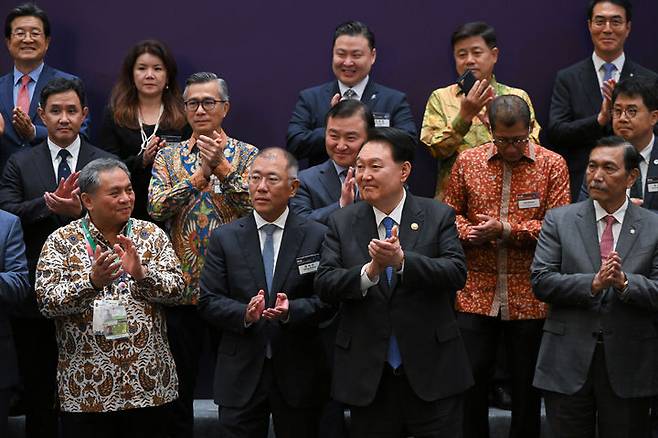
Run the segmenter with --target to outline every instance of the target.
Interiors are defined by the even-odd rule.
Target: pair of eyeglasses
[[[510,138],[496,137],[493,139],[493,143],[497,146],[501,146],[501,147],[506,145],[519,146],[524,144],[528,142],[529,141],[529,137],[519,138]]]
[[[601,17],[596,17],[591,20],[591,24],[597,28],[604,28],[608,22],[613,29],[618,29],[625,25],[626,21],[621,17],[613,17],[609,18]]]
[[[228,101],[226,100],[205,99],[201,101],[195,100],[190,100],[184,101],[184,105],[187,111],[193,112],[198,110],[200,105],[205,111],[209,112],[215,109],[217,103],[223,103]]]
[[[632,119],[636,116],[638,112],[638,108],[634,108],[630,107],[632,108],[627,108],[623,109],[615,108],[611,110],[611,114],[614,119],[619,119],[625,114],[628,119]]]
[[[39,30],[32,30],[28,32],[19,29],[15,31],[11,34],[16,38],[21,40],[25,39],[28,35],[33,39],[37,39],[39,38],[44,34]]]

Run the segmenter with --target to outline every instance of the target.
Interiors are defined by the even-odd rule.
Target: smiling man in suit
[[[0,169],[4,166],[9,156],[21,148],[41,143],[47,138],[47,130],[37,113],[38,102],[41,91],[51,79],[61,77],[72,79],[76,77],[44,64],[44,59],[50,43],[50,24],[47,14],[32,2],[14,7],[6,17],[4,30],[7,48],[14,62],[13,72],[0,77],[0,113],[5,123],[4,133],[0,139]],[[81,128],[84,135],[86,131],[87,119]]]
[[[335,343],[332,394],[335,399],[349,405],[351,410],[351,437],[446,437],[461,436],[463,393],[473,382],[468,360],[455,318],[453,307],[456,291],[464,287],[466,278],[465,257],[455,228],[455,213],[451,208],[434,200],[414,196],[406,191],[404,186],[409,177],[416,143],[412,137],[397,128],[374,128],[357,157],[356,178],[362,200],[331,215],[315,285],[324,301],[340,305],[340,321]]]
[[[51,232],[81,216],[82,208],[77,188],[78,170],[97,158],[113,156],[81,139],[79,132],[88,113],[83,86],[79,79],[56,78],[47,84],[41,92],[39,114],[48,134],[47,139],[37,146],[20,151],[10,157],[5,167],[0,188],[0,207],[18,216],[21,220],[25,234],[26,251],[31,282],[33,286],[36,266],[42,246]],[[13,321],[20,370],[24,388],[23,395],[27,410],[26,431],[28,437],[48,437],[57,435],[57,418],[54,408],[55,404],[57,351],[53,324],[39,315],[33,293],[26,304],[36,317],[17,319]]]
[[[658,394],[658,383],[655,359],[658,343],[655,321],[658,310],[658,226],[658,215],[631,203],[626,194],[638,176],[639,152],[621,137],[606,137],[599,140],[590,153],[586,176],[591,198],[585,201],[549,211],[545,218],[531,269],[533,290],[537,297],[550,305],[536,368],[534,385],[544,391],[548,423],[554,438],[594,437],[596,428],[601,438],[646,437],[649,431],[649,408],[651,397]]]
[[[356,99],[368,106],[375,118],[376,126],[397,127],[416,137],[417,131],[405,93],[375,83],[370,77],[370,71],[376,59],[375,36],[364,23],[357,21],[349,21],[338,26],[335,31],[333,45],[332,66],[335,77],[333,81],[301,91],[289,123],[287,137],[287,148],[297,159],[307,159],[311,166],[324,162],[327,158],[325,147],[325,117],[330,108],[342,99]]]
[[[550,107],[548,129],[548,140],[553,147],[564,156],[569,167],[572,199],[577,199],[587,164],[589,153],[598,139],[611,134],[611,96],[615,83],[628,77],[643,76],[654,80],[657,74],[626,58],[623,45],[631,32],[632,6],[629,0],[590,0],[588,11],[588,27],[594,47],[592,56],[558,72],[555,82]]]
[[[249,188],[254,213],[222,226],[212,233],[206,261],[201,276],[199,310],[210,323],[223,331],[218,349],[214,393],[215,400],[219,407],[220,436],[228,438],[266,438],[271,412],[276,436],[307,438],[317,437],[320,411],[328,396],[326,368],[317,324],[331,314],[331,308],[320,301],[313,288],[313,281],[319,262],[319,254],[326,227],[316,222],[299,217],[288,209],[288,202],[297,189],[297,162],[293,156],[282,148],[270,148],[259,151],[250,167]]]

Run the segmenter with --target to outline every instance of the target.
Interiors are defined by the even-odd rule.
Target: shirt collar
[[[332,164],[334,165],[336,171],[339,176],[341,175],[341,172],[348,170],[348,169],[349,168],[338,165],[334,160],[332,160]]]
[[[89,228],[89,232],[94,239],[98,242],[102,242],[105,247],[111,248],[111,246],[100,231],[95,225],[91,219],[88,212],[87,212],[85,216],[81,221],[85,221]],[[124,225],[121,230],[120,233],[124,235],[128,235],[127,231],[128,223],[133,219],[129,219]]]
[[[622,224],[629,202],[628,197],[626,197],[625,201],[619,209],[611,214],[616,218],[617,223]],[[594,200],[593,202],[595,210],[596,221],[599,221],[609,214],[598,202],[599,201]]]
[[[652,135],[651,141],[650,141],[648,145],[644,147],[640,153],[640,154],[646,163],[649,163],[650,158],[653,147],[655,140],[655,135]]]
[[[526,158],[531,161],[534,162],[536,158],[536,148],[533,142],[529,141],[525,148],[523,153],[522,158]],[[487,162],[493,158],[498,158],[503,159],[498,153],[497,149],[494,143],[491,141],[489,150],[487,156]]]
[[[47,139],[48,147],[51,155],[51,159],[54,161],[58,154],[61,149],[66,149],[71,155],[71,157],[77,157],[80,149],[81,143],[79,134],[74,141],[70,145],[65,148],[61,148],[61,147],[52,142],[50,138]]]
[[[592,56],[592,60],[594,64],[595,70],[597,72],[601,71],[602,67],[606,62],[595,53],[597,52],[593,52]],[[610,63],[614,64],[618,72],[621,73],[625,60],[625,53],[622,52],[620,56]]]
[[[386,214],[381,211],[375,207],[372,207],[374,212],[377,228],[381,224],[384,218],[388,216],[394,220],[396,224],[400,225],[402,213],[404,205],[406,198],[406,190],[403,190],[403,195],[400,201],[397,205],[391,212],[390,214]]]
[[[36,68],[27,74],[36,84],[42,71],[44,67],[44,63],[43,62]],[[24,74],[21,72],[14,65],[14,72],[13,70],[14,78],[14,86],[21,82],[20,81]]]
[[[348,86],[339,81],[338,80],[339,90],[342,97],[345,92],[350,88],[355,91],[357,95],[356,97],[360,100],[362,97],[369,79],[369,74],[363,80],[351,87]]]
[[[261,229],[264,225],[272,223],[282,230],[285,228],[285,224],[289,213],[289,209],[287,206],[284,211],[275,221],[271,222],[267,221],[254,210],[253,211],[254,217],[256,224],[257,229]]]

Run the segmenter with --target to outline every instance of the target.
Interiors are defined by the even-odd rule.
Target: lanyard
[[[84,218],[81,223],[82,228],[86,239],[91,249],[91,253],[93,253],[89,255],[92,256],[95,252],[97,245],[93,237],[90,232],[88,224],[89,218]],[[124,236],[130,237],[132,230],[132,219],[129,219],[125,228]]]
[[[146,148],[151,139],[156,135],[162,115],[164,111],[164,105],[161,103],[157,121],[156,122],[153,132],[150,136],[147,137],[145,132],[143,128],[143,121],[141,115],[141,111],[138,111],[138,120],[140,127],[140,133],[142,141],[140,149],[140,152],[143,152]]]

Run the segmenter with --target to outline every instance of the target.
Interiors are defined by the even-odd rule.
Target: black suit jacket
[[[218,348],[214,390],[215,401],[221,406],[240,408],[251,399],[261,377],[268,338],[272,349],[272,364],[277,384],[287,403],[294,407],[316,405],[325,400],[328,394],[326,368],[317,324],[331,314],[331,308],[320,301],[313,288],[314,273],[299,274],[297,258],[319,253],[326,229],[323,225],[297,216],[290,212],[286,222],[278,255],[272,285],[273,291],[286,293],[289,299],[289,321],[285,323],[269,321],[262,319],[248,327],[244,325],[246,305],[260,289],[267,290],[259,239],[254,216],[250,215],[220,227],[212,233],[207,256],[200,280],[199,310],[206,320],[223,331]],[[268,297],[267,306],[272,307],[272,301]]]
[[[328,157],[325,146],[325,117],[331,107],[330,103],[333,96],[339,92],[338,82],[336,80],[301,91],[289,123],[287,135],[287,149],[299,159],[308,158],[310,166],[324,162]],[[405,130],[416,139],[418,132],[414,122],[410,107],[405,94],[399,91],[380,85],[369,79],[360,100],[374,113],[387,113],[390,118],[390,126]]]
[[[30,282],[34,285],[34,276],[38,259],[43,245],[50,234],[58,228],[67,224],[75,219],[54,214],[47,208],[43,195],[45,191],[52,192],[58,187],[47,140],[34,147],[21,151],[11,156],[4,169],[0,191],[0,208],[17,215],[21,220],[25,237],[26,253],[30,275]],[[97,158],[114,156],[100,149],[82,139],[76,167],[76,171],[80,170],[87,164]]]
[[[339,203],[341,192],[341,183],[332,160],[328,160],[323,163],[304,170],[299,173],[299,177],[300,185],[295,196],[291,201],[291,207],[296,213],[327,225],[328,218],[332,213],[340,208]]]
[[[551,99],[548,127],[548,139],[553,148],[562,154],[565,158],[569,167],[572,199],[578,199],[579,191],[590,152],[598,139],[612,133],[611,125],[602,127],[597,123],[597,118],[602,102],[602,96],[592,59],[590,57],[565,69],[559,71],[556,78]],[[635,76],[643,76],[656,79],[656,73],[641,66],[626,58],[619,80]]]
[[[432,199],[416,197],[408,193],[402,213],[399,235],[405,258],[403,275],[389,287],[385,274],[381,273],[379,284],[369,289],[364,297],[360,288],[360,272],[364,264],[370,261],[367,246],[371,239],[378,238],[373,209],[368,203],[360,202],[339,210],[329,218],[329,230],[322,249],[321,263],[316,278],[316,288],[324,301],[341,304],[340,319],[336,341],[332,395],[337,400],[354,406],[365,406],[373,402],[384,368],[391,334],[395,333],[401,351],[402,361],[409,382],[415,393],[423,400],[432,401],[462,392],[473,383],[467,356],[454,315],[453,304],[456,291],[464,286],[466,278],[465,258],[455,227],[455,213],[451,208]]]
[[[658,215],[639,207],[629,204],[620,232],[616,249],[622,259],[622,269],[628,277],[628,290],[624,296],[611,287],[592,297],[591,284],[601,265],[600,252],[593,201],[589,200],[549,211],[544,220],[531,270],[533,290],[537,297],[550,305],[536,367],[534,383],[537,388],[570,395],[581,389],[587,378],[597,340],[596,334],[602,330],[607,371],[611,386],[616,395],[623,398],[647,397],[658,393],[658,368],[655,361],[658,356],[658,334],[655,320],[658,309],[658,233]]]

